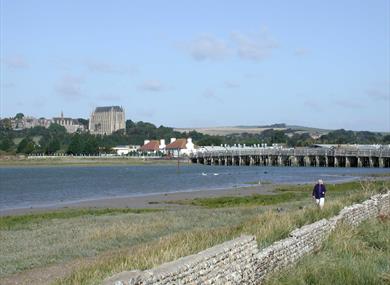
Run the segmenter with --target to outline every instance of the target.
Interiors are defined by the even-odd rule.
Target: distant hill
[[[292,133],[302,134],[303,133],[307,133],[314,136],[323,135],[329,133],[331,130],[310,127],[299,126],[293,125],[287,125],[283,123],[279,123],[277,124],[266,125],[254,126],[229,126],[215,127],[193,128],[175,128],[174,130],[182,133],[192,131],[194,130],[200,133],[210,135],[220,135],[222,136],[234,134],[240,134],[244,133],[253,134],[259,134],[266,130],[272,129],[277,130],[292,130]]]

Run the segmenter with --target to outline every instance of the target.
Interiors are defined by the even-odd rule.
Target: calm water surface
[[[389,173],[390,169],[348,168],[260,167],[238,167],[191,165],[182,165],[178,174],[176,165],[160,165],[158,166],[112,166],[80,167],[21,167],[0,168],[0,210],[31,207],[48,206],[57,204],[115,197],[145,195],[156,193],[164,193],[182,191],[189,191],[209,189],[218,189],[241,186],[249,182],[264,181],[275,183],[311,183],[320,178],[326,182],[335,181],[346,181],[358,178],[362,175],[372,173]]]

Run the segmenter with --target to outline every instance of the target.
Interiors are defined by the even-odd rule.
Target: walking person
[[[315,185],[312,194],[314,200],[315,198],[316,204],[320,207],[318,208],[322,209],[324,205],[326,188],[322,180],[320,178],[317,183]]]

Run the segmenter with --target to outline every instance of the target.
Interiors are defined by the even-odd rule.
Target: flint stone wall
[[[272,273],[292,265],[303,256],[316,250],[320,249],[322,243],[335,228],[338,224],[343,223],[356,226],[365,220],[383,214],[390,214],[390,191],[385,194],[379,194],[362,203],[343,208],[338,215],[328,219],[324,219],[302,227],[291,232],[288,238],[278,241],[263,249],[259,249],[254,236],[243,236],[208,249],[196,254],[184,257],[172,262],[166,263],[156,268],[144,271],[129,271],[118,274],[104,281],[104,285],[145,285],[154,284],[158,285],[173,284],[181,285],[188,284],[259,284]]]

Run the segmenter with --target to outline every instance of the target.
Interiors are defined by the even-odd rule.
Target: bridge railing
[[[325,149],[305,148],[283,149],[259,148],[226,148],[225,150],[217,149],[219,150],[214,150],[198,151],[190,156],[194,158],[201,157],[213,157],[236,156],[260,156],[264,155],[287,156],[337,156],[360,157],[390,157],[390,148],[383,148],[368,150],[340,149]]]

